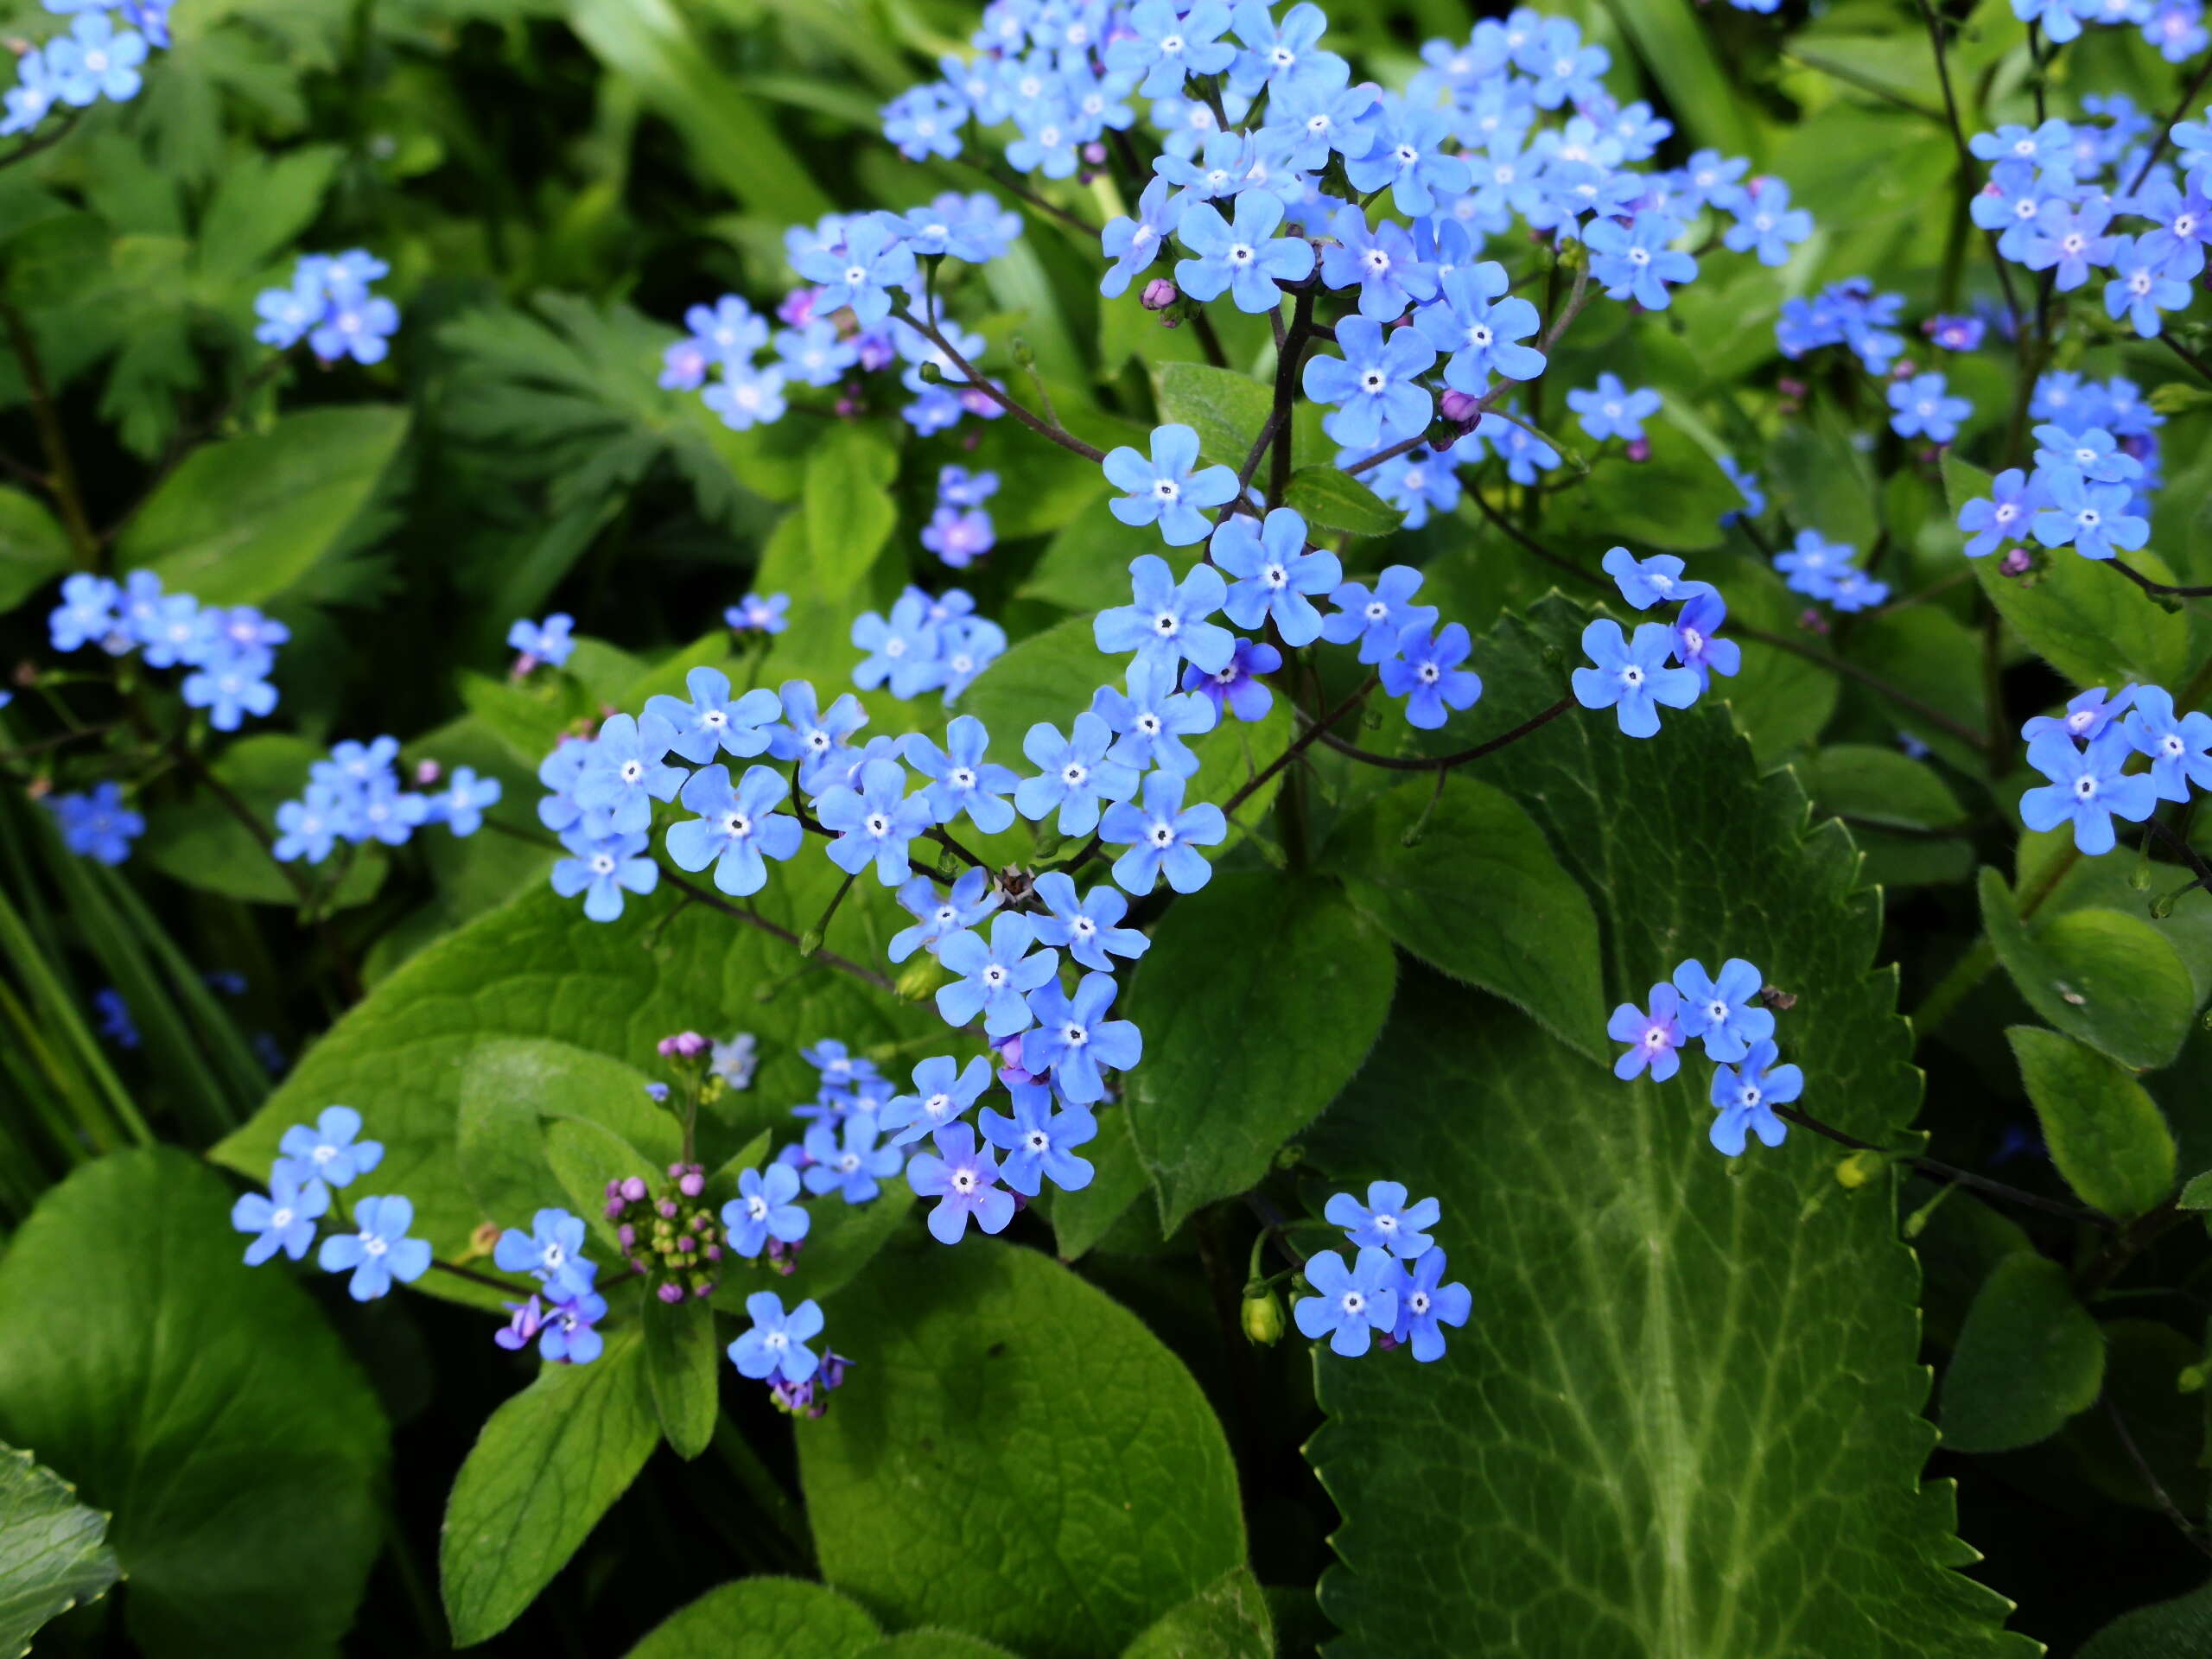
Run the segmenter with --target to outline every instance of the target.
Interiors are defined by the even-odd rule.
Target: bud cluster
[[[703,1300],[713,1293],[724,1253],[724,1235],[710,1208],[698,1202],[705,1188],[705,1169],[696,1163],[669,1165],[667,1185],[655,1197],[643,1178],[635,1175],[607,1182],[605,1216],[617,1228],[617,1236],[632,1269],[655,1281],[654,1293],[663,1303],[678,1303],[689,1296]]]

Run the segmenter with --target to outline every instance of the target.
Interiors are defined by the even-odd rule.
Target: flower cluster
[[[892,696],[904,702],[936,690],[949,708],[969,684],[1007,649],[1007,635],[996,624],[976,614],[973,597],[963,589],[949,588],[936,597],[910,584],[886,616],[871,611],[856,617],[849,632],[852,645],[868,654],[853,671],[854,683],[863,691],[887,686]]]
[[[1344,1230],[1357,1254],[1349,1268],[1338,1250],[1323,1250],[1303,1263],[1303,1275],[1316,1294],[1295,1300],[1292,1312],[1299,1331],[1311,1340],[1328,1336],[1332,1351],[1346,1357],[1361,1357],[1376,1340],[1384,1346],[1409,1345],[1416,1361],[1433,1362],[1446,1351],[1443,1325],[1464,1326],[1471,1311],[1471,1294],[1463,1284],[1442,1282],[1448,1262],[1427,1230],[1440,1218],[1441,1205],[1433,1197],[1408,1205],[1408,1190],[1400,1183],[1381,1179],[1370,1184],[1364,1204],[1350,1193],[1337,1193],[1325,1204],[1325,1220]]]
[[[2160,801],[2187,804],[2195,788],[2212,787],[2212,716],[2196,711],[2177,714],[2171,694],[2158,687],[2128,684],[2108,697],[2103,686],[2082,692],[2068,702],[2063,715],[2036,715],[2021,728],[2029,763],[2050,782],[2025,791],[2018,802],[2022,821],[2031,830],[2048,832],[2070,822],[2077,849],[2092,856],[2110,851],[2116,843],[2113,817],[2137,823],[2148,819]],[[2147,760],[2147,770],[2124,770],[2139,755]]]
[[[167,593],[158,574],[143,569],[130,572],[121,584],[105,577],[79,573],[63,581],[60,604],[48,616],[50,645],[65,653],[95,645],[117,658],[137,652],[147,668],[187,670],[180,689],[187,706],[206,711],[209,725],[219,731],[236,731],[246,716],[266,717],[277,704],[277,691],[267,680],[274,667],[276,649],[290,639],[289,628],[252,607],[204,607],[191,594]]]
[[[1773,556],[1772,563],[1790,590],[1829,604],[1840,612],[1857,612],[1883,604],[1890,594],[1888,585],[1871,577],[1857,566],[1857,550],[1850,544],[1827,542],[1817,531],[1800,530],[1791,548]]]
[[[948,464],[940,468],[935,509],[920,537],[923,546],[950,568],[963,569],[990,552],[995,543],[995,524],[983,504],[999,489],[998,474],[987,471],[971,474],[960,465]]]
[[[521,1303],[507,1303],[511,1321],[494,1334],[499,1346],[517,1351],[536,1339],[541,1358],[551,1363],[590,1363],[602,1352],[603,1339],[595,1326],[607,1312],[607,1304],[594,1287],[598,1267],[583,1255],[586,1223],[563,1209],[548,1208],[537,1211],[530,1234],[511,1228],[500,1234],[493,1248],[494,1264],[509,1274],[528,1274],[546,1287]]]
[[[1784,355],[1794,361],[1825,346],[1843,346],[1852,352],[1871,376],[1885,377],[1904,348],[1904,339],[1894,330],[1905,302],[1903,295],[1877,293],[1869,279],[1859,277],[1830,284],[1812,299],[1796,297],[1784,301],[1776,327],[1777,344]]]
[[[0,117],[0,137],[31,133],[57,106],[80,111],[103,99],[119,104],[135,99],[143,82],[141,70],[150,48],[166,48],[171,44],[168,21],[172,0],[45,0],[48,11],[73,16],[68,33],[27,48],[17,43],[17,83],[4,92],[4,117]]]
[[[2055,373],[2044,376],[2030,408],[2044,420],[2033,429],[2037,444],[2032,471],[2008,467],[1991,480],[1991,495],[1968,499],[1958,512],[1957,527],[1967,535],[1967,556],[1980,557],[2030,537],[2050,550],[2069,546],[2084,557],[2106,561],[2144,547],[2149,537],[2150,493],[2158,486],[2158,454],[2153,429],[2163,419],[2139,399],[2132,382],[2082,385],[2076,375]]]
[[[231,1212],[233,1229],[254,1236],[244,1255],[248,1265],[260,1265],[282,1250],[292,1262],[302,1261],[321,1221],[338,1202],[335,1195],[380,1164],[384,1149],[380,1142],[359,1140],[361,1116],[347,1106],[332,1105],[321,1111],[315,1126],[296,1125],[284,1131],[269,1179],[269,1194],[241,1194]],[[432,1255],[428,1243],[407,1236],[414,1217],[411,1203],[401,1196],[369,1196],[353,1202],[349,1231],[331,1231],[322,1239],[317,1262],[326,1272],[350,1274],[349,1294],[365,1302],[388,1294],[394,1281],[410,1282],[429,1268]]]
[[[1581,646],[1594,665],[1575,669],[1571,677],[1573,694],[1581,707],[1592,709],[1611,708],[1623,734],[1647,739],[1660,730],[1659,707],[1688,708],[1708,689],[1713,672],[1732,677],[1740,668],[1740,649],[1734,641],[1716,637],[1726,614],[1726,603],[1711,583],[1682,580],[1683,560],[1660,554],[1638,561],[1624,547],[1614,547],[1602,561],[1627,604],[1640,612],[1667,603],[1681,605],[1674,623],[1642,622],[1630,637],[1611,619],[1594,620],[1583,632]]]
[[[371,292],[371,284],[389,274],[389,264],[357,248],[333,256],[305,254],[299,261],[289,286],[264,289],[255,299],[255,312],[261,320],[256,339],[282,352],[305,340],[316,358],[327,365],[347,358],[365,365],[384,360],[400,318],[393,302]]]
[[[808,1298],[786,1313],[779,1295],[762,1290],[747,1297],[748,1327],[725,1351],[739,1372],[748,1378],[769,1382],[772,1400],[781,1409],[796,1415],[819,1417],[827,1408],[820,1395],[840,1386],[850,1361],[826,1349],[820,1356],[806,1344],[819,1335],[825,1321],[817,1301]]]
[[[397,739],[384,734],[365,744],[348,740],[334,744],[327,759],[312,764],[303,797],[281,804],[276,812],[276,837],[271,851],[280,862],[302,859],[319,865],[340,841],[356,846],[373,840],[386,846],[404,845],[422,825],[442,823],[457,837],[467,837],[481,827],[484,810],[501,799],[502,784],[465,766],[454,767],[441,791],[433,795],[404,789],[395,766],[399,747]],[[438,781],[440,773],[434,763],[418,767],[416,780],[425,785]]]
[[[1708,1133],[1713,1145],[1728,1157],[1741,1155],[1750,1132],[1770,1147],[1782,1145],[1788,1127],[1772,1109],[1799,1098],[1803,1076],[1796,1065],[1777,1065],[1775,1019],[1765,1001],[1763,976],[1754,965],[1741,958],[1728,958],[1718,976],[1709,976],[1699,959],[1681,962],[1669,982],[1652,986],[1645,1009],[1624,1003],[1616,1007],[1608,1021],[1608,1036],[1628,1046],[1614,1065],[1615,1076],[1625,1081],[1647,1070],[1654,1081],[1665,1082],[1679,1071],[1680,1052],[1692,1038],[1702,1041],[1707,1058],[1717,1062],[1708,1093],[1718,1115]]]

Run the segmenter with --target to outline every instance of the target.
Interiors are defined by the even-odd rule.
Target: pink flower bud
[[[1479,400],[1476,397],[1454,390],[1448,389],[1443,392],[1440,401],[1441,412],[1446,419],[1463,425],[1478,417]]]
[[[440,764],[435,760],[425,760],[418,763],[415,770],[415,781],[418,786],[428,787],[437,784],[442,774]]]
[[[621,1185],[621,1195],[626,1201],[633,1203],[643,1201],[647,1196],[647,1185],[642,1178],[634,1175],[624,1179]]]
[[[702,1192],[704,1182],[702,1174],[695,1169],[683,1173],[678,1179],[678,1190],[686,1198],[696,1198]]]
[[[816,291],[809,287],[790,291],[778,305],[776,314],[779,320],[792,328],[804,329],[813,319]]]
[[[1155,277],[1147,283],[1141,295],[1141,302],[1147,310],[1160,311],[1173,304],[1179,297],[1179,290],[1172,282],[1164,277]]]
[[[672,1305],[683,1300],[684,1294],[683,1288],[675,1283],[663,1283],[655,1293],[662,1303]]]
[[[1639,463],[1648,461],[1650,452],[1649,440],[1639,438],[1630,442],[1625,447],[1626,456],[1629,461]]]
[[[2027,550],[2023,547],[2015,547],[2007,551],[2001,559],[1998,567],[2002,575],[2016,578],[2026,574],[2031,567],[2032,560]]]
[[[1798,626],[1805,631],[1821,635],[1829,633],[1829,623],[1817,608],[1808,607],[1801,614]]]

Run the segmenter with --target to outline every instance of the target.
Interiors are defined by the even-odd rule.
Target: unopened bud
[[[1158,312],[1173,305],[1179,297],[1179,293],[1173,283],[1164,277],[1156,277],[1147,283],[1141,295],[1141,302],[1146,309]]]
[[[1017,365],[1027,369],[1033,366],[1035,359],[1033,349],[1025,337],[1015,334],[1009,341],[1009,353]]]
[[[1479,412],[1479,400],[1477,397],[1448,388],[1442,394],[1440,404],[1440,411],[1446,420],[1463,425],[1477,418]]]
[[[1808,607],[1801,613],[1797,622],[1801,629],[1819,635],[1827,635],[1830,630],[1828,622],[1821,612],[1815,607]]]
[[[2032,558],[2024,547],[2015,547],[2005,553],[2000,560],[1998,568],[2001,575],[2010,578],[2017,578],[2025,575],[2032,567]]]
[[[647,1185],[643,1178],[633,1175],[624,1179],[621,1184],[621,1196],[627,1201],[633,1203],[644,1201],[648,1194]]]
[[[662,1057],[691,1058],[704,1052],[709,1046],[709,1039],[696,1032],[686,1031],[660,1039],[656,1048]],[[671,1176],[677,1173],[674,1168],[671,1170]]]
[[[659,1300],[665,1304],[672,1305],[683,1300],[684,1294],[681,1287],[672,1282],[665,1282],[658,1287],[656,1294]]]
[[[923,952],[902,969],[896,982],[897,994],[904,1000],[918,1003],[930,999],[947,977],[933,955]]]
[[[1643,438],[1637,438],[1628,442],[1625,448],[1626,458],[1632,462],[1641,463],[1649,460],[1650,449],[1649,440]]]
[[[1835,1174],[1838,1182],[1847,1190],[1859,1190],[1877,1179],[1886,1166],[1886,1159],[1878,1152],[1870,1148],[1856,1151],[1841,1160],[1836,1166]]]
[[[420,787],[427,787],[435,785],[442,776],[442,770],[439,761],[427,759],[417,763],[414,773],[415,783]]]
[[[1242,1326],[1247,1339],[1258,1345],[1272,1346],[1281,1338],[1286,1326],[1281,1299],[1272,1288],[1262,1284],[1247,1287],[1241,1309]]]
[[[810,928],[800,935],[798,946],[799,953],[803,957],[811,957],[822,949],[823,943],[823,935],[819,928]]]
[[[462,1259],[467,1260],[490,1255],[495,1248],[502,1231],[497,1223],[484,1222],[472,1230],[467,1251]]]
[[[678,1189],[685,1198],[697,1198],[703,1189],[704,1180],[703,1172],[695,1166],[678,1176]]]
[[[917,365],[917,372],[919,378],[924,384],[932,385],[942,384],[944,377],[942,367],[932,359],[925,359]]]

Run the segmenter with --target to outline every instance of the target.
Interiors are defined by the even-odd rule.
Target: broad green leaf
[[[2084,1202],[2120,1220],[2133,1219],[2164,1202],[2173,1190],[2177,1156],[2173,1139],[2156,1103],[2131,1075],[2091,1047],[2059,1033],[2028,1027],[2013,1027],[2006,1032],[2055,1166]]]
[[[2136,1609],[2101,1630],[2081,1649],[2077,1659],[2199,1659],[2212,1649],[2212,1582],[2184,1595]]]
[[[2037,550],[2038,568],[2026,578],[2005,576],[1995,555],[1968,561],[1979,584],[1997,610],[2031,649],[2077,685],[2177,684],[2187,676],[2188,619],[2177,609],[2170,612],[2126,579],[2066,548]],[[1967,500],[1991,493],[1990,475],[1946,450],[1942,465],[1947,493],[1954,517]],[[2127,555],[2127,563],[2154,579],[2171,582],[2174,575],[2156,553],[2147,550]]]
[[[1604,550],[1618,543],[1679,551],[1713,549],[1724,539],[1719,516],[1741,505],[1739,493],[1695,442],[1669,423],[1656,423],[1647,429],[1651,456],[1643,462],[1630,462],[1618,454],[1601,455],[1584,482],[1554,499],[1547,512],[1545,539],[1593,568]]]
[[[0,1446],[0,1654],[16,1659],[29,1651],[30,1639],[41,1626],[68,1609],[102,1596],[121,1574],[114,1553],[104,1541],[109,1517],[79,1502],[70,1483],[35,1463],[30,1452]]]
[[[1741,667],[1736,677],[1715,679],[1708,696],[1728,702],[1762,764],[1771,766],[1817,736],[1834,713],[1840,699],[1840,677],[1834,670],[1775,645],[1746,638],[1741,644]],[[1727,577],[1726,592],[1730,622],[1786,639],[1798,638],[1803,600],[1790,594],[1773,571],[1746,563]]]
[[[1358,480],[1331,465],[1301,467],[1292,474],[1284,493],[1283,504],[1303,514],[1312,531],[1333,531],[1362,537],[1386,536],[1399,529],[1405,517],[1403,510],[1388,504]]]
[[[1160,423],[1188,425],[1197,432],[1205,461],[1240,469],[1272,410],[1273,387],[1243,373],[1199,364],[1170,363],[1160,368],[1155,378]]]
[[[806,461],[804,498],[810,565],[810,586],[817,594],[832,598],[849,593],[868,570],[896,524],[897,511],[888,492],[898,470],[898,451],[873,428],[858,423],[842,423],[833,426],[811,451]]]
[[[2064,1268],[2043,1255],[2025,1252],[2009,1255],[1996,1265],[1972,1304],[1943,1381],[1940,1418],[1945,1445],[1967,1453],[2003,1452],[2043,1441],[2094,1402],[2102,1383],[2104,1339],[2096,1322],[2075,1299]]]
[[[492,1413],[458,1473],[447,1505],[440,1539],[440,1588],[454,1643],[465,1648],[496,1635],[518,1618],[572,1556],[602,1516],[633,1480],[660,1438],[639,1334],[634,1328],[608,1334],[601,1357],[588,1364],[546,1363],[532,1382]]]
[[[1099,1132],[1095,1142],[1083,1149],[1094,1166],[1093,1179],[1085,1188],[1053,1194],[1051,1214],[1058,1251],[1064,1259],[1073,1260],[1093,1248],[1147,1190],[1147,1179],[1144,1164],[1129,1131],[1128,1111],[1109,1109],[1098,1113]]]
[[[202,787],[191,800],[165,804],[152,810],[143,850],[151,866],[188,887],[250,902],[296,906],[301,896],[264,846],[226,805]],[[257,823],[273,838],[276,810],[281,803],[303,795],[312,764],[325,758],[327,750],[288,733],[251,733],[227,742],[211,764],[214,777],[250,809]],[[367,902],[377,894],[389,870],[389,853],[372,840],[351,848],[342,846],[321,866],[296,865],[321,891],[339,877],[332,907],[343,910]]]
[[[652,1185],[675,1154],[672,1139],[660,1157],[640,1150],[617,1131],[588,1117],[554,1119],[543,1127],[544,1159],[567,1194],[565,1207],[587,1217],[602,1248],[612,1251],[619,1246],[618,1235],[603,1213],[607,1182],[637,1176]]]
[[[858,1275],[897,1233],[917,1200],[902,1175],[881,1183],[878,1197],[862,1205],[850,1205],[833,1196],[808,1203],[811,1221],[792,1271],[784,1281],[787,1301],[809,1297],[829,1300]]]
[[[1273,1626],[1262,1590],[1248,1569],[1239,1567],[1158,1620],[1124,1649],[1123,1659],[1272,1659],[1275,1648]]]
[[[406,435],[410,417],[404,407],[365,404],[321,408],[281,416],[268,432],[228,438],[191,453],[127,524],[117,543],[118,563],[124,569],[151,568],[169,589],[189,593],[210,605],[264,604],[296,582],[334,545],[365,506]]]
[[[1100,610],[1129,602],[1129,565],[1135,558],[1148,553],[1166,556],[1180,576],[1193,560],[1176,558],[1177,550],[1165,549],[1155,526],[1127,526],[1113,517],[1104,495],[1098,496],[1052,537],[1017,592],[1016,597],[1039,601],[1089,618]]]
[[[645,1363],[652,1399],[663,1436],[680,1458],[696,1459],[710,1443],[718,1412],[719,1368],[724,1355],[716,1341],[713,1311],[706,1302],[693,1300],[671,1306],[655,1299],[645,1301],[642,1312]]]
[[[861,1659],[1018,1659],[1006,1648],[965,1633],[925,1626],[883,1639],[866,1650]]]
[[[2183,1188],[2177,1200],[2177,1207],[2192,1211],[2212,1211],[2212,1172],[2205,1172],[2191,1179]]]
[[[1144,1059],[1125,1079],[1129,1128],[1156,1192],[1164,1232],[1203,1205],[1253,1186],[1267,1172],[1281,1144],[1313,1120],[1362,1066],[1389,1011],[1395,966],[1388,937],[1331,885],[1254,872],[1217,874],[1204,890],[1179,899],[1154,931],[1152,947],[1141,959],[1123,1012],[1144,1033]]]
[[[1849,659],[1882,682],[1913,697],[1918,706],[1910,706],[1851,681],[1844,688],[1853,702],[1881,722],[1878,730],[1909,733],[1928,744],[1940,759],[1972,776],[1986,771],[1986,753],[1928,716],[1928,709],[1947,715],[1951,722],[1976,734],[1988,730],[1986,690],[1983,677],[1980,641],[1966,626],[1936,605],[1923,605],[1897,613],[1855,619],[1849,646]]]
[[[839,1298],[830,1331],[868,1386],[842,1389],[823,1419],[798,1426],[801,1478],[824,1578],[893,1624],[942,1623],[995,1640],[1033,1659],[1114,1655],[1153,1622],[1243,1561],[1244,1539],[1233,1464],[1220,1427],[1193,1379],[1136,1318],[1071,1273],[1036,1252],[974,1238],[950,1251],[932,1242],[887,1252]]]
[[[1850,424],[1825,401],[1816,401],[1806,415],[1785,423],[1767,448],[1768,477],[1777,502],[1797,524],[1817,530],[1825,538],[1847,543],[1863,555],[1871,550],[1880,527],[1875,504],[1876,485],[1869,459],[1853,445]]]
[[[67,573],[73,565],[68,538],[51,512],[36,498],[14,487],[0,486],[0,613],[11,609],[47,582]]]
[[[626,1659],[860,1659],[877,1647],[880,1632],[874,1620],[857,1604],[827,1586],[796,1580],[761,1576],[717,1586],[669,1617],[630,1650]]]
[[[1936,770],[1896,750],[1858,743],[1826,746],[1808,756],[1801,766],[1817,811],[1832,813],[1854,823],[1925,830],[1954,829],[1967,821],[1965,810]]]
[[[388,1459],[388,1431],[377,1397],[297,1280],[282,1263],[248,1269],[227,1218],[233,1194],[221,1177],[181,1151],[122,1151],[86,1166],[45,1196],[0,1261],[0,1330],[35,1335],[0,1344],[0,1440],[26,1447],[76,1486],[86,1503],[113,1512],[108,1541],[130,1584],[123,1614],[133,1642],[153,1659],[335,1655],[383,1542],[378,1495]],[[98,1294],[85,1292],[87,1240],[128,1241],[101,1254]]]
[[[1441,1199],[1451,1278],[1469,1285],[1477,1312],[1441,1363],[1421,1366],[1402,1352],[1316,1360],[1325,1422],[1307,1452],[1343,1518],[1320,1594],[1344,1656],[1530,1651],[1605,1659],[1670,1655],[2029,1656],[2033,1644],[1999,1633],[2006,1603],[1962,1575],[1949,1488],[1918,1481],[1930,1446],[1913,1266],[1885,1188],[1847,1194],[1834,1176],[1841,1149],[1801,1132],[1732,1161],[1707,1144],[1709,1065],[1693,1058],[1666,1084],[1618,1083],[1511,1009],[1421,972],[1402,984],[1389,1027],[1355,1084],[1303,1142],[1333,1187],[1389,1176]],[[1521,802],[1597,909],[1609,998],[1637,998],[1685,957],[1745,956],[1799,1001],[1782,1019],[1781,1043],[1808,1078],[1803,1107],[1850,1133],[1881,1142],[1910,1122],[1920,1096],[1892,972],[1872,968],[1881,929],[1878,899],[1853,885],[1857,857],[1840,827],[1808,824],[1805,795],[1788,771],[1762,774],[1725,710],[1703,706],[1669,715],[1658,738],[1625,741],[1608,720],[1565,718],[1469,768]],[[1489,696],[1435,740],[1452,747],[1510,729],[1554,696],[1542,649],[1573,646],[1586,613],[1554,600],[1481,644]]]
[[[1326,852],[1330,864],[1343,874],[1353,905],[1380,925],[1399,945],[1430,965],[1522,1006],[1559,1039],[1610,1065],[1611,1052],[1600,1044],[1605,1007],[1601,995],[1597,923],[1587,898],[1560,867],[1539,828],[1511,798],[1490,785],[1452,777],[1438,797],[1434,780],[1416,777],[1380,796],[1334,836]],[[1416,825],[1421,826],[1414,846],[1404,842]]]
[[[2166,937],[2140,917],[2099,908],[2076,910],[2046,918],[2039,913],[2032,928],[2020,920],[2001,874],[1986,866],[1978,882],[1982,924],[2002,965],[2032,1008],[2060,1030],[2093,1046],[2133,1069],[2155,1068],[2171,1063],[2187,1036],[2196,1000],[2190,973]]]

